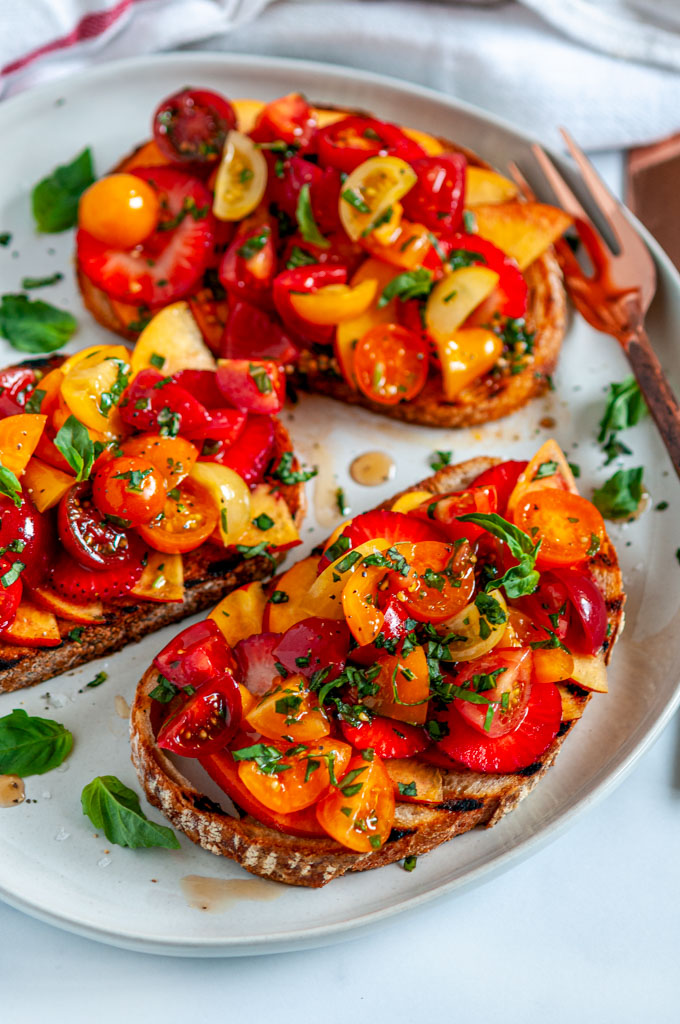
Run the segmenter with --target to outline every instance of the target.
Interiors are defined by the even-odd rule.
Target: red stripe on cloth
[[[114,24],[137,0],[121,0],[114,7],[108,10],[88,14],[81,19],[71,32],[42,46],[10,63],[0,70],[0,75],[8,75],[23,68],[38,58],[54,51],[66,48],[76,43],[92,39],[102,34]]]

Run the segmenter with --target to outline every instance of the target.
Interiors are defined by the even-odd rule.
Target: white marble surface
[[[170,958],[118,950],[62,932],[0,904],[0,1021],[4,1024],[60,1024],[137,1022],[171,1024],[205,1019],[206,1011],[218,1020],[344,1023],[348,1020],[409,1024],[436,1018],[485,1024],[573,1024],[574,1020],[611,1024],[645,1021],[666,1024],[679,1020],[677,978],[680,935],[678,852],[680,848],[680,722],[677,716],[620,787],[547,848],[480,888],[441,900],[365,936],[324,949],[231,960]],[[617,187],[621,160],[612,153],[598,158],[601,171]]]

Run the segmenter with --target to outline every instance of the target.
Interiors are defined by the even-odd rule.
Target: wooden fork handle
[[[680,478],[680,406],[665,376],[661,366],[644,329],[640,325],[631,337],[623,343],[632,368],[633,372],[673,464],[676,473]]]

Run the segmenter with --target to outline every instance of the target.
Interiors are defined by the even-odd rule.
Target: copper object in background
[[[626,203],[659,242],[676,266],[680,270],[680,133],[654,144],[633,149],[629,152],[626,163]]]

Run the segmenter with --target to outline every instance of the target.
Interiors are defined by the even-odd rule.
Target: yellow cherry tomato
[[[329,285],[309,293],[290,293],[290,301],[296,313],[311,323],[322,325],[333,325],[348,321],[352,321],[363,314],[371,305],[376,297],[378,282],[374,279],[367,279],[356,285]]]
[[[474,265],[457,269],[448,274],[434,287],[428,299],[426,309],[426,328],[436,342],[446,344],[454,333],[463,323],[472,311],[491,293],[498,282],[499,274],[487,267]]]
[[[61,396],[72,414],[85,426],[106,435],[123,433],[123,429],[117,407],[117,403],[127,383],[130,369],[128,350],[123,346],[101,346],[90,349],[71,358],[62,368],[64,376],[61,386]]]
[[[401,220],[396,227],[384,225],[391,228],[389,234],[383,232],[382,227],[370,234],[364,241],[365,246],[371,254],[380,260],[397,267],[409,270],[414,269],[422,265],[432,246],[432,233],[422,224]]]
[[[218,525],[221,541],[226,547],[238,543],[251,517],[251,501],[249,488],[245,482],[236,472],[225,466],[209,462],[196,462],[188,478],[207,491],[219,512]]]
[[[141,243],[154,231],[159,219],[159,202],[155,191],[146,181],[132,174],[116,173],[99,179],[82,194],[79,206],[79,226],[99,240],[116,248],[129,249]]]
[[[454,332],[446,343],[438,344],[444,393],[447,400],[454,400],[467,385],[492,369],[500,357],[503,347],[502,339],[494,332],[484,328],[468,328]]]
[[[372,281],[376,283],[374,298],[367,308],[354,318],[338,323],[334,345],[335,355],[344,378],[355,390],[357,386],[353,366],[353,352],[359,340],[375,325],[397,322],[397,297],[393,298],[383,306],[379,308],[378,303],[384,290],[397,274],[394,268],[381,260],[369,258],[361,265],[352,278],[351,284],[353,288],[358,288],[363,282]],[[300,297],[291,295],[291,300]]]
[[[133,375],[150,366],[159,369],[167,377],[185,369],[204,370],[216,370],[216,361],[204,341],[201,332],[188,304],[182,300],[163,308],[153,316],[138,338],[130,359]]]
[[[392,217],[387,212],[413,187],[418,177],[409,164],[396,156],[370,157],[350,173],[343,185],[339,202],[339,216],[346,232],[353,241],[366,237],[378,227],[384,216]]]
[[[266,189],[268,173],[266,161],[261,151],[248,136],[238,131],[230,131],[227,137],[215,182],[213,212],[218,219],[226,221],[237,221],[252,213],[262,200]]]

